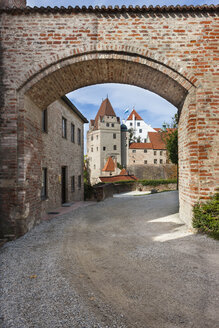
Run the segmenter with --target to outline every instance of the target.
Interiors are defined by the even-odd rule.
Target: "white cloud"
[[[135,86],[120,84],[111,84],[106,84],[96,85],[79,89],[67,95],[74,102],[81,104],[95,105],[98,109],[103,99],[104,99],[108,96],[114,109],[121,114],[129,106],[130,110],[134,107],[137,111],[142,112],[146,111],[151,113],[154,115],[172,116],[176,112],[176,108],[171,104],[164,99],[157,95],[151,92]]]

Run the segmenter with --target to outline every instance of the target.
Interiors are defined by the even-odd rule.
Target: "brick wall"
[[[180,110],[179,134],[180,214],[183,219],[191,223],[191,207],[195,200],[208,198],[215,190],[218,185],[219,173],[219,159],[218,78],[218,7],[199,7],[195,9],[167,9],[143,10],[138,9],[108,10],[50,9],[0,10],[1,20],[0,88],[1,92],[1,148],[0,159],[1,217],[5,231],[9,226],[19,230],[22,225],[22,216],[29,210],[25,198],[27,188],[25,184],[26,168],[32,166],[34,172],[40,176],[40,172],[29,159],[35,157],[35,163],[40,163],[40,156],[38,150],[42,147],[37,126],[25,119],[26,111],[24,99],[28,95],[39,109],[43,109],[61,96],[75,89],[88,85],[105,82],[115,82],[136,85],[154,92],[168,100]],[[35,141],[31,139],[31,132],[36,133]],[[39,212],[37,205],[31,211]]]

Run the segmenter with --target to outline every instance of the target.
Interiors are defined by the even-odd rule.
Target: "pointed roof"
[[[116,115],[108,98],[106,98],[106,99],[102,101],[101,105],[96,115],[95,120],[94,126],[97,128],[98,124],[99,117],[108,116],[112,116],[116,117]]]
[[[115,164],[111,156],[110,156],[107,161],[103,169],[101,170],[104,171],[111,171],[111,172],[115,171]]]
[[[128,173],[125,168],[123,168],[120,173],[119,175],[128,175]]]
[[[128,120],[132,120],[133,118],[133,114],[135,116],[135,120],[143,120],[140,116],[135,110],[134,108],[131,113],[127,119]]]

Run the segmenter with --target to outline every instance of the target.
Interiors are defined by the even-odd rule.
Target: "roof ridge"
[[[24,13],[33,12],[50,12],[69,13],[73,11],[76,12],[165,12],[163,13],[170,12],[184,12],[193,11],[191,12],[199,11],[197,12],[204,11],[214,11],[219,9],[219,5],[215,5],[185,5],[179,6],[181,5],[158,6],[160,5],[154,6],[151,5],[149,6],[144,5],[142,6],[137,5],[135,6],[130,5],[126,7],[125,5],[119,6],[120,5],[110,6],[103,6],[105,5],[100,6],[96,5],[97,6],[79,6],[71,7],[73,6],[63,7],[65,6],[58,7],[56,6],[52,8],[51,6],[43,7],[44,6],[38,7],[36,6],[32,7],[28,6],[24,7],[14,7],[16,6],[10,7],[0,8],[0,12],[15,12],[19,13],[26,12]]]

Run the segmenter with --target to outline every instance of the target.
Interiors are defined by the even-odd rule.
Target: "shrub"
[[[89,183],[85,182],[84,185],[84,200],[91,199],[93,195],[94,191],[94,189]]]
[[[198,229],[199,232],[203,232],[208,234],[214,238],[219,240],[219,193],[215,193],[217,194],[210,199],[210,200],[205,203],[198,203],[194,205],[193,210],[193,227]]]
[[[162,179],[158,180],[139,180],[138,182],[142,184],[144,186],[148,186],[146,185],[153,186],[157,186],[162,184],[177,183],[177,179]]]

